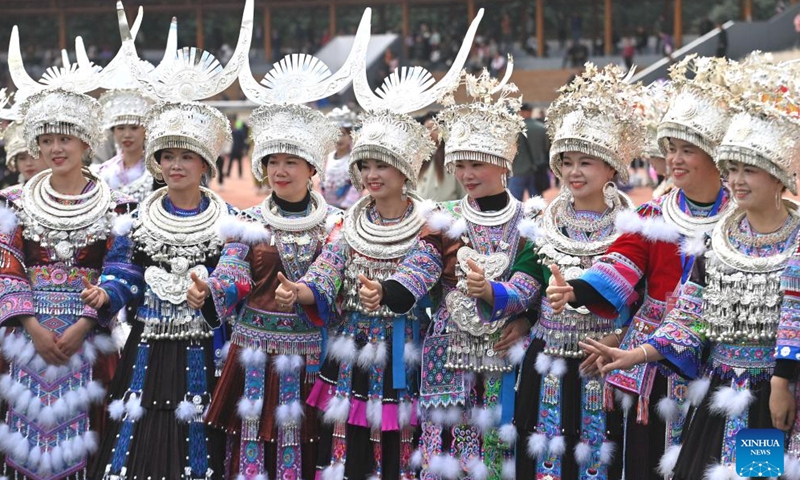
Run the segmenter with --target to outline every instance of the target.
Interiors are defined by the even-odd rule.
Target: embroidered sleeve
[[[781,290],[783,294],[776,343],[776,360],[785,360],[800,361],[800,255],[796,254],[789,259],[781,277]]]
[[[12,209],[0,205],[0,219],[4,223],[0,228],[0,327],[8,321],[20,316],[35,316],[32,291],[23,262],[23,243],[21,229],[17,227],[16,216]]]
[[[607,254],[600,257],[595,262],[580,278],[586,282],[594,288],[613,307],[614,311],[608,312],[594,305],[586,305],[592,312],[604,318],[629,317],[628,311],[632,304],[639,298],[635,289],[637,284],[643,276],[646,263],[646,251],[648,247],[648,243],[636,235],[625,234],[618,238]],[[580,298],[577,303],[581,304]]]
[[[110,318],[132,301],[141,299],[144,293],[144,279],[142,267],[133,263],[134,244],[128,236],[118,236],[113,239],[104,263],[99,285],[108,294],[110,302],[106,307],[95,313],[93,317],[91,311],[86,311],[92,307],[86,306],[82,315],[91,318],[96,318],[103,325],[107,324]]]
[[[300,281],[308,286],[314,294],[316,313],[313,308],[305,307],[305,311],[311,316],[318,315],[325,326],[336,317],[336,299],[343,282],[347,257],[348,247],[344,238],[340,238],[326,244],[317,258]]]
[[[651,345],[664,356],[666,362],[685,377],[692,379],[699,377],[702,362],[702,354],[706,341],[704,336],[700,332],[706,327],[702,315],[702,305],[703,287],[693,281],[688,281],[682,286],[680,296],[675,307],[669,313],[664,321],[653,333],[647,343]]]
[[[494,321],[521,313],[528,309],[539,297],[543,280],[541,267],[537,262],[537,258],[532,245],[529,241],[519,252],[512,267],[512,277],[506,282],[490,282],[493,290],[494,303],[490,306],[486,301],[477,300],[479,314],[484,321]]]
[[[250,261],[250,247],[242,243],[228,243],[223,247],[221,256],[216,268],[208,280],[211,296],[217,316],[221,319],[232,320],[235,315],[237,305],[248,296],[252,288]]]
[[[442,253],[431,243],[421,238],[414,247],[406,254],[395,273],[387,280],[395,280],[407,290],[412,293],[416,301],[420,301],[438,282],[443,269]]]

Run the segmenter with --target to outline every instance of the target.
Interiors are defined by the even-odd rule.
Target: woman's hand
[[[588,338],[583,342],[578,342],[582,349],[589,355],[595,354],[597,356],[596,365],[600,373],[604,375],[614,370],[626,370],[637,364],[643,363],[647,360],[655,362],[656,358],[646,358],[642,348],[636,348],[632,350],[624,350],[607,346],[593,339]]]
[[[561,273],[560,269],[557,265],[553,264],[550,268],[552,275],[550,279],[549,284],[546,290],[546,296],[554,314],[558,314],[564,311],[568,303],[576,300],[573,287],[568,284]]]
[[[493,304],[493,290],[491,284],[485,277],[485,272],[483,268],[476,264],[473,260],[469,259],[467,263],[470,270],[466,275],[467,293],[471,298],[480,298],[490,304]]]
[[[299,288],[297,284],[288,280],[283,273],[279,272],[278,271],[277,276],[280,283],[275,292],[275,297],[278,307],[282,311],[289,312],[293,311],[298,298],[298,292]]]
[[[201,280],[193,271],[190,276],[192,283],[187,292],[187,304],[193,309],[201,309],[205,303],[205,299],[210,295],[210,289],[205,281]]]
[[[579,369],[582,375],[587,376],[594,376],[600,373],[598,367],[597,362],[600,357],[599,353],[589,353],[588,355],[580,365]],[[604,337],[598,341],[603,345],[614,348],[619,346],[620,342],[616,334],[612,334]]]
[[[358,278],[361,284],[359,291],[359,297],[362,304],[368,311],[377,311],[380,307],[383,296],[383,289],[380,282],[369,279],[362,274],[358,274]]]
[[[58,348],[57,343],[58,338],[55,332],[50,331],[41,325],[35,317],[32,316],[21,319],[21,323],[31,338],[36,351],[48,364],[55,365],[60,365],[64,364],[69,360],[69,356],[64,353]]]
[[[94,325],[93,321],[84,317],[80,317],[76,323],[66,329],[64,333],[57,339],[56,344],[57,348],[68,358],[78,352],[83,344],[87,335],[92,329]]]
[[[789,388],[788,383],[788,379],[773,376],[770,382],[771,390],[769,401],[769,408],[774,428],[784,431],[789,431],[793,426],[796,413],[796,404],[794,395]]]
[[[109,303],[110,299],[106,291],[99,286],[91,284],[85,276],[81,278],[84,288],[80,295],[81,300],[87,305],[93,309],[98,310]]]
[[[523,317],[517,317],[517,318],[509,322],[504,326],[499,340],[494,344],[493,348],[496,352],[500,352],[501,356],[505,356],[509,348],[516,344],[521,339],[525,337],[530,332],[530,326],[527,319]]]

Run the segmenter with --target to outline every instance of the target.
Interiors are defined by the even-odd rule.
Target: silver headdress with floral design
[[[485,68],[478,77],[462,72],[467,93],[473,101],[467,104],[456,105],[454,94],[458,86],[446,94],[440,102],[447,107],[436,118],[442,134],[442,138],[445,143],[445,166],[449,172],[453,174],[455,162],[461,160],[479,161],[506,168],[510,173],[512,164],[517,152],[517,140],[520,133],[524,132],[525,126],[523,118],[518,114],[521,104],[521,95],[512,95],[519,92],[515,84],[507,83],[513,71],[513,58],[510,56],[504,77],[500,80],[491,77]]]
[[[562,153],[576,151],[600,158],[616,171],[623,182],[628,182],[628,166],[633,159],[642,153],[645,143],[646,131],[641,114],[636,103],[642,96],[641,84],[630,84],[629,79],[620,68],[613,64],[599,70],[593,63],[587,63],[583,74],[560,89],[560,95],[549,108],[546,121],[548,133],[551,139],[550,165],[555,175],[561,178]]]
[[[12,162],[15,156],[28,151],[27,145],[24,138],[23,131],[23,124],[17,121],[12,121],[2,133],[6,155],[6,162],[10,169],[16,172],[15,162]]]
[[[212,177],[217,175],[216,159],[221,154],[225,144],[232,140],[229,120],[216,109],[198,102],[223,92],[234,82],[248,55],[252,34],[254,7],[253,0],[246,0],[237,44],[229,63],[223,68],[212,54],[194,47],[185,47],[174,52],[166,51],[162,62],[153,69],[138,57],[133,36],[129,28],[122,3],[117,1],[118,20],[122,46],[119,53],[125,61],[127,67],[145,95],[161,100],[157,105],[150,109],[145,121],[146,143],[145,159],[147,168],[154,177],[162,179],[162,172],[155,155],[159,150],[167,148],[182,148],[196,152],[207,162]],[[167,49],[172,48],[172,42],[168,40]]]
[[[643,114],[643,121],[647,129],[646,145],[643,154],[648,157],[664,158],[665,152],[662,151],[658,141],[658,127],[667,110],[671,96],[675,93],[670,81],[657,81],[645,87],[645,94],[640,98],[639,105]]]
[[[457,55],[447,73],[437,83],[429,72],[422,67],[400,68],[390,74],[376,93],[372,91],[367,79],[365,52],[359,60],[354,81],[354,90],[358,103],[366,111],[361,117],[361,128],[353,134],[353,146],[350,158],[350,174],[354,185],[362,185],[358,164],[363,160],[373,159],[382,161],[398,169],[404,174],[411,189],[416,189],[418,175],[424,161],[428,161],[436,148],[424,126],[407,114],[429,106],[457,86],[461,78],[461,71],[468,58],[472,43],[484,11],[480,9],[468,30]]]
[[[721,58],[688,56],[670,68],[670,76],[676,93],[672,96],[669,107],[658,128],[658,142],[663,154],[667,152],[669,138],[674,138],[688,142],[700,148],[713,158],[731,119],[730,110],[727,104],[730,95],[728,82],[725,76],[725,70],[730,66],[730,61]],[[690,70],[694,72],[694,77],[690,79],[686,74]]]
[[[732,94],[731,106],[735,113],[717,151],[716,162],[720,171],[725,171],[729,163],[733,161],[755,166],[764,170],[781,181],[793,194],[797,194],[796,176],[800,167],[800,97],[797,93],[800,86],[797,81],[797,70],[781,65],[774,65],[769,54],[754,53],[740,64],[731,66],[726,73],[731,84]]]
[[[97,100],[83,94],[98,89],[100,79],[99,75],[100,67],[94,65],[88,58],[81,37],[75,37],[77,63],[70,63],[67,51],[62,51],[63,67],[50,66],[38,81],[32,79],[25,70],[20,48],[18,27],[14,25],[10,38],[8,59],[10,75],[17,89],[16,100],[19,110],[19,118],[23,121],[25,142],[31,155],[36,157],[40,154],[37,141],[38,136],[45,134],[63,134],[75,136],[87,144],[90,149],[89,155],[98,149],[102,142],[102,137],[100,125],[101,110]]]
[[[358,118],[357,112],[351,111],[346,105],[341,107],[337,107],[328,112],[327,117],[340,128],[352,128],[356,125]]]
[[[325,64],[313,56],[304,54],[294,54],[284,57],[264,78],[260,84],[253,78],[247,57],[239,75],[240,85],[247,98],[262,106],[253,111],[249,121],[255,146],[251,159],[254,176],[260,181],[264,180],[263,159],[270,154],[285,153],[298,156],[314,167],[320,178],[324,178],[324,162],[329,152],[333,150],[340,134],[338,126],[319,111],[312,109],[302,104],[316,101],[334,94],[344,88],[352,81],[357,59],[365,55],[370,36],[369,21],[371,9],[367,8],[363,15],[350,52],[343,65],[336,73],[332,73]]]

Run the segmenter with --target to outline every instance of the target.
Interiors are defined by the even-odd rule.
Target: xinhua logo
[[[777,477],[783,474],[784,468],[784,433],[776,429],[743,429],[736,435],[736,470],[739,476],[746,477]]]

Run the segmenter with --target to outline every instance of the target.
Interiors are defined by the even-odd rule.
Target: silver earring
[[[502,185],[505,190],[507,187],[508,179],[508,175],[506,174],[505,173],[502,177]]]
[[[780,210],[782,205],[782,192],[779,190],[776,195],[776,209]]]
[[[602,190],[605,204],[607,205],[609,209],[613,209],[618,199],[619,193],[616,184],[610,181],[604,185]]]
[[[307,182],[309,192],[310,191],[312,191],[314,187],[314,184],[312,179],[310,177]]]
[[[406,201],[407,199],[408,188],[408,184],[409,183],[405,182],[402,187],[401,193],[401,197],[403,201]]]

